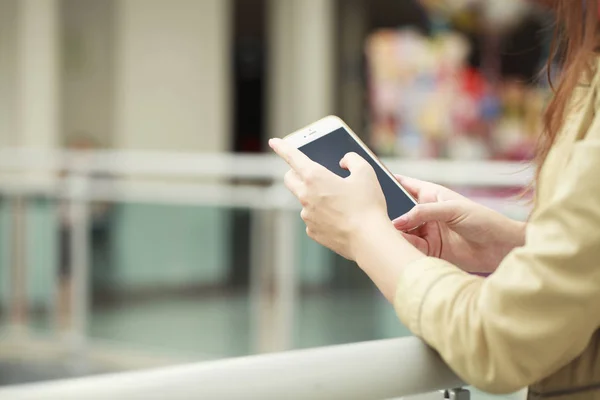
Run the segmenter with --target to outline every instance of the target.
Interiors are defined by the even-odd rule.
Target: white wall
[[[230,148],[231,21],[230,0],[62,0],[64,29],[59,33],[59,0],[0,0],[0,145],[53,146],[63,141],[65,136],[83,132],[95,136],[103,144],[126,148],[197,151],[220,151]]]
[[[17,111],[18,125],[17,144],[22,147],[41,148],[55,147],[58,143],[59,136],[60,102],[59,88],[60,70],[60,55],[61,49],[59,37],[60,26],[59,9],[59,0],[18,0],[17,25],[17,61],[18,65],[17,84]]]
[[[186,151],[216,151],[228,149],[230,140],[229,65],[230,14],[228,0],[63,0],[64,46],[62,86],[63,94],[62,134],[67,136],[83,133],[94,136],[102,145],[116,148]]]
[[[115,61],[114,8],[115,0],[63,0],[62,14],[63,24],[62,36],[63,50],[62,84],[63,106],[61,135],[67,138],[81,133],[92,136],[103,146],[111,146],[113,137],[114,111],[114,92],[115,86],[114,73]]]
[[[230,44],[230,5],[228,0],[118,0],[117,5],[116,110],[115,141],[117,148],[198,151],[221,151],[229,148],[230,136]]]
[[[16,129],[16,96],[17,58],[16,37],[17,28],[16,21],[17,9],[16,0],[0,0],[0,146],[9,146],[14,144],[14,137]]]
[[[334,68],[335,60],[334,35],[336,19],[334,0],[269,0],[269,78],[269,136],[283,136],[333,112],[334,106],[335,73]]]
[[[38,1],[34,0],[0,0],[0,146],[49,147],[53,147],[56,143],[59,118],[58,83],[59,53],[57,0]]]

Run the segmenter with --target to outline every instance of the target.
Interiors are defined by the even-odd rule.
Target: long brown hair
[[[599,6],[600,0],[543,0],[553,8],[556,15],[556,23],[553,43],[547,70],[550,79],[552,64],[557,60],[560,64],[562,70],[558,87],[553,86],[554,96],[547,108],[544,118],[544,132],[540,141],[536,157],[538,176],[542,166],[564,123],[570,100],[575,89],[582,81],[587,74],[592,74],[594,67],[595,52],[598,47]]]

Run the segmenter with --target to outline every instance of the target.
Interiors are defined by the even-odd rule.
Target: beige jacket
[[[530,385],[529,398],[582,399],[600,399],[600,113],[600,79],[597,75],[591,82],[578,88],[562,133],[547,159],[539,180],[536,205],[526,229],[526,244],[509,254],[491,277],[484,279],[468,275],[449,263],[430,258],[411,264],[404,269],[397,288],[395,307],[400,318],[413,332],[433,347],[459,376],[472,385],[490,393],[510,393]]]

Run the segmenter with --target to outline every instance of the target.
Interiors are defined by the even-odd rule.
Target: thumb
[[[347,154],[341,159],[340,163],[340,167],[348,171],[352,174],[363,171],[363,170],[367,170],[371,167],[369,163],[363,158],[356,153],[352,152]]]
[[[430,222],[440,222],[450,224],[459,219],[465,214],[464,208],[460,202],[456,201],[446,201],[444,202],[437,202],[421,204],[417,205],[410,211],[393,222],[395,227],[398,229],[406,232],[416,228],[423,224]]]

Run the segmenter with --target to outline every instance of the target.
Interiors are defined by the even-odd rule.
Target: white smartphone
[[[393,220],[403,215],[412,209],[418,202],[403,188],[393,175],[376,156],[342,120],[335,116],[329,116],[283,138],[314,161],[322,165],[331,171],[342,177],[347,177],[350,173],[339,166],[339,162],[347,153],[354,152],[364,158],[374,168],[386,199],[389,219]]]

